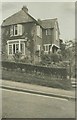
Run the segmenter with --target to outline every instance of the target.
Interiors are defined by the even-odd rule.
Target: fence
[[[2,61],[1,63],[3,68],[6,68],[7,70],[11,69],[12,70],[19,70],[23,72],[34,74],[38,75],[36,74],[43,75],[47,75],[50,76],[48,75],[53,76],[56,78],[60,78],[64,79],[67,78],[67,69],[63,67],[51,67],[53,68],[49,67],[39,66],[28,64],[18,63],[12,62],[8,62]]]

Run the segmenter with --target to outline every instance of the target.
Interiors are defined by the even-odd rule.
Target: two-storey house
[[[27,7],[23,6],[23,7],[20,11],[16,13],[4,20],[1,27],[2,32],[2,51],[3,55],[2,56],[2,60],[12,60],[13,62],[13,57],[16,53],[20,53],[22,54],[22,58],[24,58],[28,59],[28,61],[34,64],[38,62],[40,62],[41,59],[40,58],[41,52],[43,49],[45,54],[50,54],[48,53],[52,52],[54,53],[59,47],[59,33],[60,35],[58,23],[57,19],[39,20],[34,19],[28,12],[28,11]]]

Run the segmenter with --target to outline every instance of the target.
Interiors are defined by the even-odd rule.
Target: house
[[[3,54],[2,56],[2,60],[11,60],[13,61],[14,56],[16,53],[20,53],[22,54],[22,58],[25,58],[25,61],[27,58],[27,61],[32,63],[34,64],[41,61],[41,56],[40,58],[41,52],[42,51],[44,51],[45,54],[49,54],[50,52],[54,52],[53,53],[57,51],[57,48],[58,50],[60,46],[59,43],[59,37],[60,33],[59,29],[58,22],[57,18],[53,19],[39,20],[39,19],[37,20],[31,16],[28,12],[28,8],[26,6],[22,6],[24,7],[19,11],[11,16],[5,19],[2,24],[1,27],[2,33],[1,31],[2,37],[2,50]]]

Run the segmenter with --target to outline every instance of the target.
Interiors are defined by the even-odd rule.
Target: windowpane
[[[20,52],[19,51],[19,44],[16,44],[16,53]]]
[[[51,29],[47,29],[46,31],[46,35],[51,35]]]
[[[16,34],[21,35],[22,35],[22,25],[20,24],[17,25],[18,31],[17,30],[18,33]]]
[[[41,37],[42,39],[42,30],[40,26],[37,26],[37,36]]]
[[[17,25],[14,26],[14,32],[16,36],[17,34]]]
[[[49,44],[45,44],[44,46],[44,50],[45,52],[49,52],[50,51],[51,45]]]
[[[9,54],[12,54],[12,45],[9,45]]]
[[[58,40],[58,31],[56,29],[56,40]]]
[[[13,44],[13,54],[15,54],[15,44]]]

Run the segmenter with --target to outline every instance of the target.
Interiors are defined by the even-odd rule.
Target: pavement
[[[49,87],[39,86],[41,85],[36,85],[25,83],[16,82],[8,80],[2,80],[2,81],[1,83],[1,79],[0,82],[1,84],[0,85],[2,88],[14,90],[23,92],[27,92],[31,93],[44,95],[49,96],[62,98],[75,100],[75,90],[70,90],[68,91],[69,90],[58,89]]]

